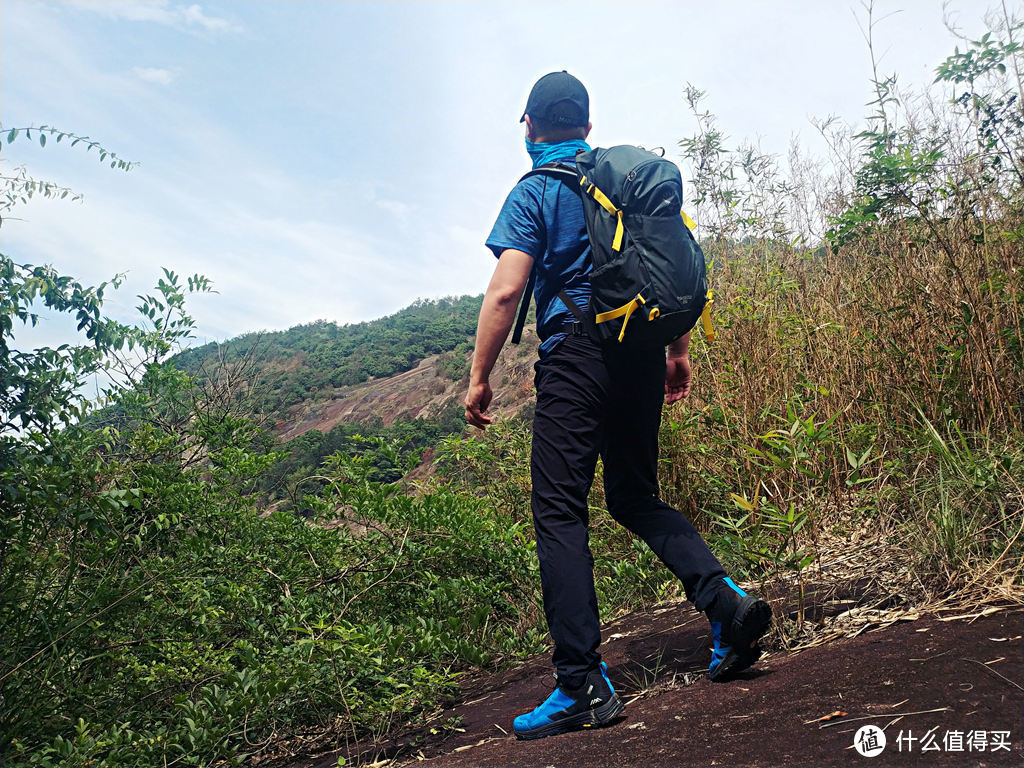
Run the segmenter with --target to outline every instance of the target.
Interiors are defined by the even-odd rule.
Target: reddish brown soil
[[[603,651],[614,684],[628,704],[624,717],[605,728],[523,742],[510,737],[512,717],[534,707],[551,692],[549,661],[543,657],[504,673],[466,682],[463,699],[434,722],[435,735],[425,729],[376,754],[426,766],[841,766],[1024,766],[1022,714],[1022,610],[1016,607],[972,620],[941,621],[929,616],[792,654],[777,652],[765,656],[754,669],[729,683],[715,684],[704,678],[710,643],[706,622],[686,604],[626,616],[605,627]],[[945,751],[942,738],[947,731],[1009,731],[1010,750]],[[889,743],[881,756],[863,757],[852,748],[855,731],[868,723],[884,728]],[[930,731],[938,738],[939,751],[898,750],[897,738],[901,730],[920,738]],[[449,717],[461,718],[460,731],[445,731],[439,724]],[[829,724],[809,722],[838,710],[847,713]],[[335,766],[338,755],[315,762],[315,766]],[[946,711],[913,714],[941,708]]]

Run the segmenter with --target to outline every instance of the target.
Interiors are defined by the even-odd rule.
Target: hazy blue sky
[[[833,114],[860,123],[871,95],[869,55],[856,20],[864,9],[856,2],[335,2],[47,2],[0,0],[0,118],[4,127],[47,124],[90,136],[139,166],[128,174],[113,172],[82,151],[51,143],[44,149],[21,140],[3,148],[3,167],[26,165],[31,175],[68,185],[85,195],[84,203],[40,201],[21,208],[1,233],[3,252],[24,263],[46,263],[91,284],[127,270],[130,282],[108,306],[117,317],[130,318],[135,295],[155,283],[161,266],[210,276],[221,294],[192,301],[201,340],[223,339],[253,329],[277,329],[322,318],[349,323],[389,314],[417,298],[483,292],[494,262],[482,243],[509,188],[528,165],[519,118],[532,82],[548,71],[566,68],[582,79],[591,93],[594,145],[626,143],[665,147],[678,159],[677,141],[696,129],[682,96],[687,81],[708,91],[707,104],[732,138],[759,137],[763,149],[783,154],[793,134],[809,147],[818,146],[809,118]],[[943,3],[930,0],[877,1],[876,39],[883,73],[898,72],[901,84],[930,83],[934,69],[958,42],[943,25]],[[988,2],[952,2],[946,10],[968,34],[979,34]],[[38,338],[66,332],[51,320]]]

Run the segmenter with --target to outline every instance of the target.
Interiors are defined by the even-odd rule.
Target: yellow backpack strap
[[[710,342],[714,342],[716,334],[712,326],[711,308],[713,304],[713,292],[710,288],[707,292],[707,300],[702,312],[701,320],[706,338]]]
[[[633,313],[642,305],[646,303],[642,295],[638,294],[636,297],[626,304],[608,312],[598,313],[595,317],[595,323],[601,323],[624,316],[623,322],[618,339],[619,343],[623,340],[626,327]]]
[[[713,328],[712,323],[711,309],[713,304],[713,291],[709,289],[706,295],[707,300],[701,315],[701,321],[706,338],[710,343],[715,340],[716,334]],[[680,214],[686,226],[691,230],[695,230],[696,224],[686,213],[683,209]]]
[[[586,176],[582,176],[579,182],[585,193],[591,196],[605,210],[611,215],[616,217],[617,221],[612,247],[612,251],[619,252],[621,249],[624,233],[624,228],[622,215],[622,211],[616,208],[609,198],[598,188],[594,184],[589,182]]]

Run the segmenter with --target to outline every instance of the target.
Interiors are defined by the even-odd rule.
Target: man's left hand
[[[665,403],[670,404],[678,401],[687,396],[691,390],[692,380],[691,367],[689,354],[678,356],[669,356],[666,360],[665,395]]]

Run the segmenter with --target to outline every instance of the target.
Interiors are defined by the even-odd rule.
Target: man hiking
[[[492,420],[486,413],[493,397],[488,378],[515,318],[517,306],[533,271],[539,336],[542,341],[535,370],[536,403],[531,457],[532,505],[546,619],[553,641],[557,688],[537,709],[514,718],[513,728],[517,738],[530,739],[603,724],[615,719],[624,709],[601,661],[599,619],[593,576],[593,558],[588,545],[588,496],[599,455],[603,460],[606,503],[612,518],[643,539],[682,583],[687,597],[710,620],[714,645],[708,676],[717,681],[749,667],[761,653],[755,644],[770,626],[771,607],[737,588],[689,521],[659,498],[657,478],[658,440],[662,403],[674,403],[690,394],[689,332],[666,347],[595,342],[558,294],[562,292],[579,308],[587,308],[590,295],[591,252],[580,195],[561,181],[539,173],[523,178],[508,195],[486,244],[498,259],[481,308],[466,404],[466,421],[483,430]],[[532,87],[521,121],[526,127],[526,147],[535,169],[553,161],[572,163],[577,152],[589,150],[589,95],[580,81],[565,71],[547,74]]]

